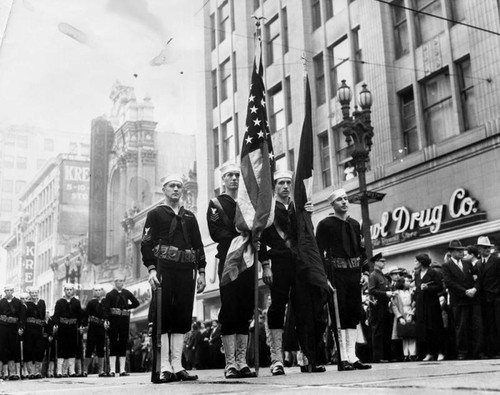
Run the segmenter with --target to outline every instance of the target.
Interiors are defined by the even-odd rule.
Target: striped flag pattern
[[[254,264],[254,250],[253,246],[260,238],[262,231],[274,222],[274,205],[273,182],[274,160],[271,137],[267,117],[261,53],[261,43],[259,43],[254,61],[247,109],[246,126],[241,152],[241,173],[235,220],[235,226],[240,233],[239,237],[234,238],[228,252],[221,279],[222,286],[236,279],[240,273]]]

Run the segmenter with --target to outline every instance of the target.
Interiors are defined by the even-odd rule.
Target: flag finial
[[[261,20],[267,20],[267,18],[263,16],[257,17],[256,15],[252,15],[251,18],[255,19],[256,31],[257,37],[260,42],[261,39]]]

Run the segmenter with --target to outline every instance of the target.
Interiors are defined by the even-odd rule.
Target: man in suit
[[[474,280],[474,269],[470,261],[462,260],[464,253],[464,248],[459,240],[452,240],[449,244],[450,259],[443,264],[443,272],[445,284],[448,289],[450,297],[450,303],[454,318],[456,334],[457,354],[457,359],[463,360],[470,356],[474,358],[480,357],[482,345],[482,326],[481,313],[479,301],[477,294],[480,288],[478,279]]]
[[[479,251],[480,259],[477,264],[479,281],[481,289],[480,297],[484,331],[485,349],[488,357],[494,357],[499,355],[500,351],[500,341],[499,337],[500,333],[500,258],[492,255],[491,252],[493,246],[490,242],[489,238],[485,236],[478,237],[477,247]]]

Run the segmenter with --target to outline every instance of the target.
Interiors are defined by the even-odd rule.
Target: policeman
[[[25,323],[26,308],[19,298],[14,297],[14,287],[11,285],[4,285],[5,298],[0,299],[0,359],[3,363],[3,377],[12,380],[20,380],[20,356],[19,338],[23,335]]]
[[[27,366],[29,377],[31,379],[37,379],[42,378],[41,370],[44,354],[44,344],[43,335],[45,323],[46,311],[46,306],[45,301],[39,298],[39,290],[35,287],[28,288],[29,298],[26,303],[26,325],[25,332],[23,337],[24,341],[24,360]]]
[[[109,327],[109,322],[105,322],[103,301],[105,295],[103,285],[98,284],[93,287],[93,299],[88,302],[85,311],[83,325],[88,327],[87,336],[87,342],[85,354],[85,362],[83,372],[85,378],[88,374],[88,369],[89,365],[92,360],[92,354],[95,350],[98,360],[98,375],[102,378],[105,374],[103,369],[104,367],[105,329],[105,325]]]
[[[153,382],[167,383],[178,380],[197,380],[198,376],[189,374],[182,366],[182,354],[184,343],[184,334],[191,330],[192,312],[196,285],[198,293],[205,289],[205,269],[206,263],[203,245],[199,228],[195,215],[181,206],[181,197],[184,184],[180,175],[171,175],[162,179],[162,190],[165,196],[165,201],[148,212],[143,233],[141,250],[144,264],[149,272],[149,281],[153,292],[161,283],[161,377],[153,378]],[[152,331],[156,332],[157,322],[155,318]],[[198,278],[195,274],[198,269]]]
[[[64,285],[64,296],[56,302],[53,319],[55,325],[53,329],[57,332],[58,346],[57,373],[55,377],[67,377],[67,373],[71,377],[76,377],[75,368],[75,363],[77,352],[77,338],[82,316],[82,310],[80,301],[74,295],[74,284],[68,283]],[[66,361],[67,370],[63,371],[63,365]]]
[[[254,268],[253,266],[240,273],[237,279],[225,285],[220,287],[221,307],[219,314],[219,319],[226,362],[224,374],[227,379],[256,377],[256,373],[251,371],[246,362],[246,355],[248,340],[249,322],[253,316],[254,298]],[[222,181],[224,186],[224,192],[210,201],[207,213],[208,226],[211,238],[218,244],[216,256],[219,260],[218,275],[221,280],[228,250],[233,239],[239,235],[235,227],[236,200],[238,192],[240,172],[240,168],[234,164],[227,164],[221,168]]]
[[[127,376],[130,374],[125,371],[126,351],[129,333],[130,317],[130,310],[139,306],[139,302],[131,292],[124,288],[125,276],[122,272],[117,272],[115,276],[114,285],[114,289],[107,293],[104,302],[104,311],[105,325],[109,325],[110,357],[109,356],[110,372],[110,376],[115,376],[116,362],[116,358],[119,357],[119,376]]]

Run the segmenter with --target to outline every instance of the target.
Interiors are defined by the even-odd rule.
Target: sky
[[[198,124],[193,108],[204,95],[203,26],[203,0],[0,0],[0,124],[24,124],[71,133],[90,133],[91,120],[111,110],[109,95],[115,81],[135,88],[138,101],[148,94],[155,107],[155,119],[159,124],[156,130],[193,134]]]

